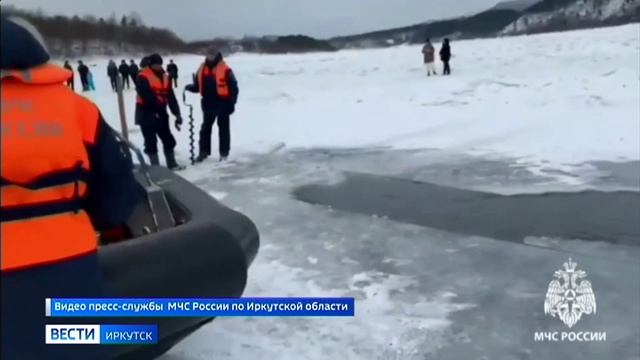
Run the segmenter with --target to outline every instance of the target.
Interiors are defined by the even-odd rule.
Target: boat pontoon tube
[[[99,251],[100,264],[105,278],[106,296],[115,298],[138,297],[154,298],[165,297],[175,298],[184,297],[241,297],[246,284],[248,268],[256,255],[259,244],[258,230],[249,218],[222,205],[208,194],[166,168],[152,166],[149,170],[150,179],[159,187],[166,198],[170,214],[177,225],[166,229],[101,247]],[[158,324],[160,340],[158,346],[115,346],[109,348],[110,359],[152,359],[165,352],[178,342],[212,319],[208,318],[106,318],[101,320],[116,324]],[[145,228],[153,227],[153,223],[144,225],[145,219],[152,219],[149,203],[146,198],[136,211],[137,220],[129,223],[132,232]]]

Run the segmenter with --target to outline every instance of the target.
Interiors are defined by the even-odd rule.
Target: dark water
[[[388,217],[393,220],[453,232],[511,241],[523,241],[526,236],[557,237],[571,239],[594,240],[616,243],[640,245],[640,193],[629,191],[606,192],[593,190],[577,192],[557,192],[541,194],[505,195],[449,187],[428,183],[360,173],[348,173],[344,181],[336,185],[308,185],[297,188],[294,193],[297,199],[310,203],[326,205],[350,212]]]
[[[298,186],[292,193],[297,200],[349,213],[386,217],[391,220],[444,231],[448,235],[440,239],[428,236],[403,242],[393,237],[387,245],[375,244],[386,250],[413,246],[411,250],[421,261],[409,271],[420,279],[421,288],[417,292],[423,294],[433,293],[435,288],[448,288],[462,301],[472,301],[477,307],[449,314],[452,325],[447,331],[447,344],[423,356],[428,360],[491,359],[527,360],[548,359],[605,359],[640,360],[640,307],[640,269],[637,256],[640,243],[640,162],[595,162],[560,175],[580,180],[582,187],[557,186],[519,166],[510,165],[509,161],[481,160],[461,157],[455,161],[443,161],[397,172],[389,176],[377,171],[346,172],[342,181],[336,184],[317,183]],[[598,313],[584,318],[571,330],[543,313],[543,298],[552,273],[568,256],[576,259],[587,269],[597,295]],[[532,334],[536,331],[606,331],[608,341],[599,343],[537,342]],[[532,237],[548,237],[560,242],[537,249],[516,245]],[[439,251],[439,246],[448,246],[453,253]],[[518,190],[538,192],[534,194],[518,194]],[[455,242],[455,236],[470,238]],[[542,171],[552,177],[556,173]]]
[[[241,319],[215,324],[179,346],[168,359],[215,359],[334,358],[394,360],[537,360],[556,359],[579,360],[640,360],[640,255],[638,221],[640,182],[640,162],[579,164],[542,170],[522,159],[479,157],[428,150],[403,151],[381,148],[367,149],[295,149],[234,166],[203,169],[194,182],[214,194],[223,193],[222,202],[249,215],[260,230],[262,247],[251,274],[246,296],[319,295],[314,287],[357,299],[360,314],[352,321],[265,319]],[[597,314],[586,315],[571,329],[543,311],[548,284],[569,257],[587,272],[597,300]],[[607,331],[607,342],[577,343],[535,342],[534,331]],[[444,315],[449,325],[441,329],[432,328],[432,323],[442,320]],[[472,305],[441,314],[442,306]]]

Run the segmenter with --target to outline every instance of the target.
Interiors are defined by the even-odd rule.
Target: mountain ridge
[[[436,41],[443,38],[462,39],[529,34],[616,25],[640,21],[640,0],[505,0],[486,10],[472,15],[439,20],[434,20],[406,26],[326,39],[317,39],[302,35],[247,37],[240,39],[216,38],[204,41],[186,42],[169,30],[145,26],[138,14],[123,16],[121,22],[116,21],[115,15],[108,19],[86,16],[82,17],[48,16],[11,7],[3,6],[3,13],[14,13],[30,20],[42,32],[53,56],[73,57],[91,55],[139,54],[154,52],[185,52],[201,54],[216,48],[226,53],[241,52],[250,52],[271,54],[334,51],[342,49],[387,47],[403,44],[422,44],[428,36]]]
[[[501,2],[489,9],[474,15],[416,24],[402,27],[352,35],[335,37],[328,40],[337,48],[353,48],[384,47],[407,43],[411,44],[422,43],[427,37],[437,39],[446,37],[457,39],[527,34],[558,31],[614,25],[640,21],[640,0],[515,0]]]

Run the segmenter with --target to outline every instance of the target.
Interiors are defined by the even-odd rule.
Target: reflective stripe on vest
[[[2,213],[0,217],[0,222],[16,221],[69,212],[80,212],[82,196],[86,193],[89,173],[80,162],[72,168],[49,174],[27,183],[20,183],[1,178]]]
[[[137,75],[146,79],[155,95],[158,102],[162,105],[166,105],[168,102],[168,94],[170,89],[169,78],[167,74],[163,74],[162,78],[159,78],[150,68],[146,67]],[[138,95],[136,98],[136,104],[144,104],[143,99]]]
[[[230,69],[223,61],[219,62],[213,70],[213,71],[208,67],[204,64],[202,64],[197,74],[199,90],[201,95],[203,94],[203,89],[204,77],[209,76],[214,76],[216,84],[217,95],[221,98],[225,99],[229,98],[230,94],[227,78],[227,74]]]
[[[2,98],[3,107],[2,124],[0,193],[1,201],[0,225],[1,229],[1,253],[0,266],[3,272],[58,262],[95,251],[97,246],[95,232],[88,216],[82,209],[82,202],[86,196],[90,165],[85,146],[94,142],[98,126],[99,114],[97,108],[87,100],[75,94],[61,83],[68,77],[69,72],[49,65],[49,67],[32,69],[27,77],[23,72],[2,72]]]

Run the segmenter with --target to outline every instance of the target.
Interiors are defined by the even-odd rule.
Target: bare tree
[[[134,11],[129,14],[130,24],[133,27],[145,26],[142,18],[140,14],[139,13]]]
[[[83,16],[82,19],[87,22],[94,24],[97,23],[97,18],[93,15],[90,14]]]
[[[107,21],[110,24],[115,25],[117,24],[117,20],[115,12],[112,12]]]

